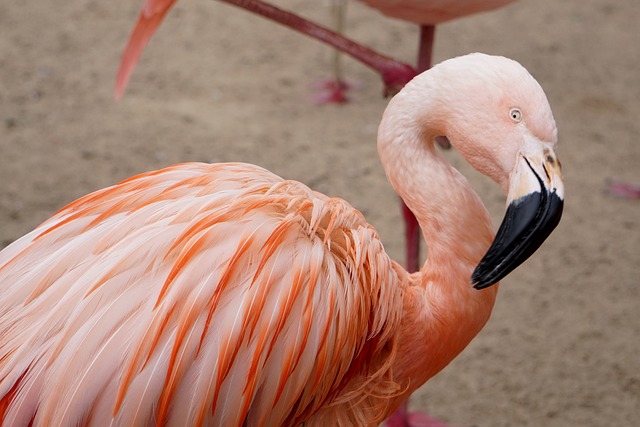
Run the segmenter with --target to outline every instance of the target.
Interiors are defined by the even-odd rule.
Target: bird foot
[[[320,80],[313,83],[313,88],[316,90],[311,99],[313,103],[320,104],[341,104],[350,102],[347,92],[351,89],[356,89],[360,87],[360,84],[348,83],[338,79],[336,80]]]
[[[609,180],[607,184],[607,190],[608,194],[619,197],[629,199],[640,199],[640,185],[632,184],[627,182],[615,180]]]
[[[384,423],[384,427],[453,427],[448,424],[436,418],[420,412],[409,412],[398,410],[391,415]]]

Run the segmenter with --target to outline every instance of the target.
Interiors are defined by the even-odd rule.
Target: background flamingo
[[[387,257],[374,229],[346,202],[321,195],[296,182],[286,181],[256,166],[241,164],[184,164],[137,176],[79,199],[0,252],[0,416],[4,425],[70,425],[112,422],[121,425],[143,424],[282,425],[371,425],[382,420],[412,391],[449,363],[481,329],[489,317],[498,287],[493,285],[533,253],[556,226],[562,210],[563,189],[559,164],[553,152],[557,134],[551,111],[539,85],[519,64],[504,58],[476,54],[447,61],[413,81],[389,103],[378,132],[378,151],[391,184],[417,215],[432,250],[421,272],[411,275]],[[508,193],[508,211],[493,244],[489,215],[467,182],[433,148],[433,138],[444,134],[472,165],[490,177]]]

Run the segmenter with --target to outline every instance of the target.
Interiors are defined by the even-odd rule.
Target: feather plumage
[[[31,421],[67,425],[111,419],[118,425],[158,423],[201,425],[266,425],[295,424],[309,417],[347,385],[356,393],[365,393],[372,374],[387,376],[389,366],[378,366],[372,354],[392,351],[402,295],[387,288],[395,272],[389,259],[376,254],[383,251],[377,235],[358,212],[342,200],[327,198],[294,181],[285,181],[260,168],[242,164],[211,165],[185,164],[138,176],[77,200],[3,252],[0,261],[1,304],[0,347],[0,393],[9,403],[2,414],[6,425],[19,425]],[[28,397],[30,392],[39,395],[39,403]]]

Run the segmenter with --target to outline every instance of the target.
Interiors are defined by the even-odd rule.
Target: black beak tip
[[[532,255],[546,239],[559,223],[563,208],[563,200],[554,192],[549,193],[532,193],[516,203],[510,205],[494,242],[471,276],[471,283],[474,288],[479,290],[492,286],[498,282]]]

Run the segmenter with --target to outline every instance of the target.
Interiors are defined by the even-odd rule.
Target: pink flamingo
[[[554,229],[560,219],[564,195],[560,166],[554,152],[558,133],[544,91],[522,66],[506,58],[475,54],[448,60],[415,78],[388,104],[378,131],[378,152],[390,183],[418,218],[431,252],[421,271],[411,274],[388,257],[375,230],[347,202],[312,191],[301,183],[284,180],[261,168],[246,164],[183,164],[139,175],[76,200],[0,253],[0,419],[5,426],[146,425],[244,425],[373,426],[390,415],[409,394],[443,368],[470,342],[488,320],[497,294],[496,283],[530,256]],[[489,214],[469,184],[434,148],[434,138],[444,135],[474,167],[497,182],[507,194],[506,218],[494,238]]]

